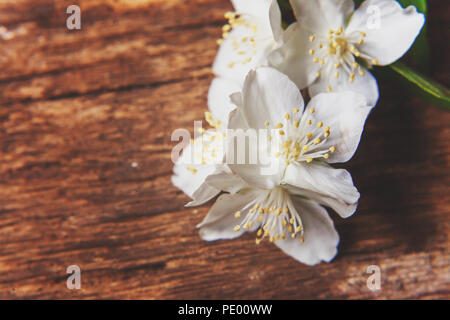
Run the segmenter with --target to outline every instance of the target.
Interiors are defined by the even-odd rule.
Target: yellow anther
[[[294,121],[293,123],[296,128],[300,127],[299,126],[299,121]]]
[[[285,117],[286,120],[289,120],[290,118],[290,116],[287,112],[284,117]]]
[[[304,151],[308,151],[309,150],[309,146],[308,145],[304,145],[303,148]]]
[[[284,218],[282,222],[283,227],[286,227],[287,223],[287,222]]]
[[[275,127],[277,129],[279,129],[283,127],[283,124],[282,123],[278,123]]]
[[[359,68],[359,64],[356,62],[355,61],[352,65],[354,69],[358,69]]]
[[[279,130],[279,134],[281,135],[285,135],[285,132],[283,130]]]
[[[260,229],[257,231],[257,236],[260,237],[262,235],[263,231],[264,230]]]
[[[235,64],[234,62],[230,62],[228,65],[228,68],[233,68]]]
[[[195,174],[197,173],[197,169],[195,169],[191,164],[190,166],[188,166],[187,170],[193,172],[191,173]]]
[[[265,123],[265,126],[269,126],[270,125],[269,121],[265,121],[264,125]]]
[[[312,162],[313,159],[310,157],[306,159],[307,164],[308,163]]]
[[[238,211],[237,212],[236,211],[234,215],[235,217],[236,218],[240,218],[241,217],[241,213],[242,212]]]
[[[329,148],[330,152],[333,153],[335,152],[336,148],[333,146]]]
[[[293,108],[293,113],[298,113],[299,111],[299,109],[297,108]]]
[[[365,32],[361,31],[360,34],[364,37],[366,37],[367,34]]]
[[[329,157],[329,154],[327,153],[322,156],[326,159],[330,158]]]
[[[362,38],[360,38],[358,42],[359,45],[360,43],[360,45],[364,43],[364,39]]]
[[[317,78],[320,78],[321,77],[321,73],[319,72],[317,72],[316,75]]]
[[[316,52],[315,51],[314,49],[310,49],[309,52],[310,55],[312,55]]]
[[[314,144],[319,144],[321,142],[320,138],[315,138],[313,141]]]
[[[296,238],[296,234],[294,233],[292,233],[291,236],[292,239],[295,239]]]
[[[317,125],[318,128],[321,128],[323,126],[323,122],[318,122]]]
[[[272,244],[275,240],[274,237],[271,236],[269,239],[269,240]]]
[[[310,108],[310,112],[312,115],[315,111],[315,108]]]
[[[325,64],[325,60],[323,59],[322,59],[319,61],[321,65],[324,65]]]
[[[362,76],[363,76],[367,73],[363,70],[359,70],[359,74]]]
[[[258,245],[261,243],[262,239],[256,238],[255,240],[255,244]]]
[[[240,231],[241,228],[240,225],[236,225],[234,228],[234,231],[237,231],[235,232]]]
[[[308,132],[306,136],[307,136],[308,140],[309,139],[312,137],[312,133],[310,132]]]
[[[259,217],[258,215],[257,222],[261,223],[263,219],[263,216],[260,215]]]
[[[335,64],[334,63],[334,67],[337,69],[341,68],[341,64],[339,63]]]
[[[303,230],[302,226],[298,226],[296,230],[296,232],[301,232]]]
[[[282,233],[281,237],[282,239],[286,239],[286,233]]]
[[[372,63],[371,61],[372,65],[377,65],[378,64],[378,60],[376,59],[372,59]]]
[[[307,124],[310,125],[312,124],[312,120],[308,119],[310,120],[307,120]]]
[[[326,138],[331,134],[327,131],[324,132],[324,137]]]
[[[275,152],[274,156],[277,157],[281,156],[280,155],[280,153],[279,152]]]
[[[299,238],[300,242],[304,243],[305,241],[303,236],[302,236]]]
[[[294,220],[295,222],[294,218],[290,218],[289,222],[291,223],[289,224],[294,224]]]
[[[281,207],[280,209],[279,207],[276,212],[277,217],[278,216],[281,215],[282,211]]]
[[[221,45],[223,43],[223,39],[217,39],[216,41],[217,45]]]
[[[312,42],[315,40],[315,36],[313,35],[312,34],[309,38],[309,41]]]
[[[353,83],[355,78],[355,73],[352,73],[349,78],[349,82]]]
[[[332,87],[331,86],[327,86],[327,91],[330,92],[332,91]]]
[[[334,75],[336,77],[334,78],[339,78],[340,74],[337,70]]]
[[[223,33],[224,32],[227,32],[231,30],[231,26],[229,24],[225,24],[222,28]]]

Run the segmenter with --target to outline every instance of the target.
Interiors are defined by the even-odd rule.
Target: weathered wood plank
[[[170,135],[175,128],[192,128],[193,121],[202,118],[216,47],[214,40],[220,33],[223,12],[230,9],[229,1],[209,0],[78,1],[83,11],[83,31],[69,32],[65,29],[65,8],[70,1],[3,1],[0,5],[0,24],[21,32],[13,40],[1,41],[0,70],[0,298],[262,298],[426,298],[450,298],[449,244],[450,180],[449,114],[403,92],[393,83],[381,82],[382,98],[370,118],[359,150],[348,166],[362,195],[357,215],[343,221],[333,214],[341,239],[338,258],[330,264],[308,267],[297,263],[269,244],[255,246],[252,234],[233,241],[202,242],[195,228],[209,208],[184,208],[187,198],[171,184]],[[430,1],[432,18],[430,26],[434,77],[448,83],[448,44],[440,40],[450,32],[440,26],[448,22],[448,4]],[[82,270],[82,290],[72,292],[66,288],[66,266],[78,264]],[[378,264],[382,271],[382,290],[374,293],[366,288],[367,265]]]

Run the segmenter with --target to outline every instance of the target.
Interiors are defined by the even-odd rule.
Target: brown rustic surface
[[[170,134],[176,128],[192,128],[194,119],[202,119],[208,86],[212,78],[210,66],[216,52],[215,39],[219,36],[224,12],[231,8],[227,0],[69,0],[8,0],[0,2],[0,23],[16,34],[14,38],[0,43],[0,298],[121,298],[165,299],[170,298],[254,298],[258,299],[337,298],[450,298],[449,211],[450,114],[406,93],[390,80],[381,83],[382,98],[369,120],[358,152],[348,166],[362,195],[357,214],[344,221],[333,214],[341,239],[338,256],[332,263],[309,267],[299,264],[270,244],[255,246],[252,234],[237,240],[208,243],[200,240],[195,227],[209,208],[183,208],[188,198],[171,185]],[[432,48],[432,76],[449,86],[449,1],[430,1],[431,18],[429,32]],[[65,8],[71,4],[81,5],[83,31],[68,31],[65,27]],[[367,266],[377,264],[382,269],[382,291],[371,292],[366,288]],[[82,289],[71,291],[66,288],[66,267],[74,263],[82,268]]]

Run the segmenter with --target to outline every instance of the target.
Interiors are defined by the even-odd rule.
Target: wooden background
[[[295,299],[300,298],[425,298],[450,298],[449,242],[450,182],[450,143],[449,114],[406,92],[389,79],[380,83],[382,98],[370,117],[359,150],[348,166],[362,195],[357,214],[344,221],[332,214],[341,237],[338,256],[332,263],[309,267],[298,263],[270,244],[255,246],[253,234],[234,241],[202,242],[195,227],[209,207],[183,208],[188,198],[171,185],[170,134],[176,128],[192,129],[194,120],[202,118],[209,84],[212,79],[211,65],[217,49],[215,40],[221,33],[224,12],[232,8],[227,0],[38,0],[1,0],[0,5],[0,23],[11,31],[15,38],[0,41],[0,298],[88,298],[150,299],[217,298]],[[432,47],[432,76],[449,86],[449,1],[430,0],[429,34]],[[65,26],[66,6],[77,3],[82,9],[82,31],[68,31]],[[382,290],[373,293],[366,288],[367,266],[380,265],[382,273]],[[82,269],[82,290],[66,289],[66,268],[74,263]]]

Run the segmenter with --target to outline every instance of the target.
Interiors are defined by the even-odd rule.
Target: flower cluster
[[[237,237],[248,231],[256,232],[256,245],[266,239],[297,260],[309,265],[332,260],[336,254],[339,237],[325,207],[331,208],[343,218],[351,216],[356,210],[359,194],[348,171],[334,168],[330,164],[347,162],[357,149],[367,116],[378,100],[378,89],[376,81],[369,70],[373,65],[387,65],[399,59],[410,47],[423,26],[424,18],[414,7],[403,8],[394,0],[367,0],[355,10],[353,0],[290,0],[297,21],[283,30],[280,9],[276,0],[232,0],[235,11],[225,13],[228,23],[222,27],[222,38],[217,41],[220,47],[213,67],[216,78],[212,81],[208,96],[209,111],[205,113],[206,120],[211,127],[189,144],[175,165],[172,182],[193,199],[187,206],[201,205],[218,196],[204,220],[198,225],[201,237],[206,240],[229,239]],[[369,23],[372,6],[377,8],[379,23]],[[301,89],[307,89],[309,102],[305,105]]]

